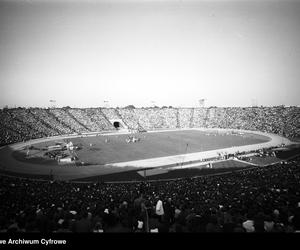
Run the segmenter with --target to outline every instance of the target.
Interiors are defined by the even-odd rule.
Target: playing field
[[[77,138],[70,139],[74,144],[83,147],[77,153],[79,160],[93,165],[132,161],[137,160],[176,155],[190,153],[226,148],[236,146],[240,146],[260,143],[268,141],[270,138],[255,134],[234,135],[230,134],[211,132],[212,133],[196,130],[182,130],[180,131],[175,131],[148,133],[143,133],[135,135],[141,139],[141,141],[134,143],[127,143],[126,139],[129,135],[122,134],[118,135],[100,136]],[[49,145],[53,145],[53,141],[49,143],[41,143],[36,145],[37,147],[41,147]]]
[[[276,145],[282,141],[281,137],[274,135],[250,131],[240,131],[236,132],[219,129],[183,129],[179,130],[156,131],[134,134],[140,141],[133,143],[127,143],[126,139],[132,134],[125,132],[116,132],[108,134],[69,135],[52,138],[46,138],[5,147],[0,150],[0,173],[25,177],[47,179],[95,181],[100,179],[104,181],[123,181],[152,179],[177,178],[187,176],[195,176],[248,167],[249,164],[234,161],[223,163],[219,166],[214,164],[212,169],[205,169],[201,164],[201,159],[216,157],[217,152],[243,150]],[[78,162],[62,165],[45,155],[48,146],[53,146],[60,142],[68,142],[70,141],[80,149],[74,151],[78,157]],[[28,154],[27,145],[35,147]]]

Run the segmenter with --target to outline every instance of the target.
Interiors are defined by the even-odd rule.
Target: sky
[[[153,106],[198,107],[200,99],[205,99],[205,106],[250,106],[254,104],[268,106],[284,105],[289,106],[299,106],[300,80],[300,1],[296,0],[281,1],[277,0],[249,1],[245,0],[228,1],[224,0],[176,0],[172,1],[154,0],[91,0],[87,1],[73,0],[57,1],[37,0],[0,0],[0,107],[47,107],[54,104],[58,107],[68,106],[75,107],[98,107],[102,106],[121,107],[132,104],[137,107]]]

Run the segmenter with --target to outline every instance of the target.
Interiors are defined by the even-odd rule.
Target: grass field
[[[96,136],[70,138],[66,139],[59,138],[33,144],[35,149],[31,151],[30,157],[26,157],[27,148],[21,147],[15,150],[10,147],[3,148],[0,152],[0,173],[17,176],[41,179],[46,179],[53,178],[59,180],[96,181],[120,181],[145,180],[142,172],[145,168],[138,166],[126,165],[128,161],[146,160],[148,163],[152,159],[161,157],[181,155],[200,152],[228,148],[262,143],[272,140],[268,137],[254,133],[234,134],[227,134],[225,133],[196,130],[178,130],[141,133],[136,135],[142,141],[134,143],[127,143],[126,140],[129,134],[116,133],[112,135],[103,134]],[[249,166],[249,164],[233,161],[225,162],[220,165],[214,165],[212,169],[201,168],[197,167],[182,169],[153,169],[153,164],[148,167],[149,174],[145,178],[150,180],[189,177],[238,170]],[[65,141],[70,139],[74,145],[79,145],[81,149],[76,151],[80,162],[86,162],[85,166],[71,164],[66,166],[59,165],[56,160],[52,160],[44,155],[46,146],[52,146],[59,142]],[[125,163],[124,167],[114,166],[112,163]],[[161,165],[162,168],[168,168],[168,165]]]
[[[118,162],[122,162],[160,157],[182,154],[199,152],[236,146],[240,146],[265,142],[269,140],[268,138],[263,136],[254,134],[234,135],[221,134],[217,135],[214,133],[209,134],[205,132],[197,130],[183,130],[179,131],[173,131],[154,133],[144,133],[136,135],[142,140],[140,142],[132,143],[127,143],[126,139],[129,135],[121,135],[100,136],[79,138],[75,138],[71,140],[74,144],[81,145],[82,149],[76,152],[80,160],[92,164],[105,164]],[[51,144],[42,143],[37,145],[37,147]],[[105,139],[109,139],[109,143],[105,143]]]

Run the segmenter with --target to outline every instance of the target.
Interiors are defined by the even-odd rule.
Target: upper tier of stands
[[[233,107],[225,108],[221,107],[199,108],[138,108],[134,109],[94,108],[77,109],[69,108],[52,108],[48,109],[32,108],[24,109],[26,108],[4,109],[0,110],[0,134],[1,136],[0,145],[4,145],[31,139],[64,134],[114,130],[111,120],[121,119],[126,126],[130,129],[142,129],[149,130],[158,129],[181,128],[203,127],[208,128],[225,128],[254,130],[279,134],[291,138],[299,137],[300,133],[299,121],[300,121],[300,107],[287,107],[279,106],[277,107]]]

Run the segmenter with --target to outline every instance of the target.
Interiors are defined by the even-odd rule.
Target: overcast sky
[[[256,99],[257,105],[299,105],[300,83],[300,1],[278,1],[274,0],[262,1],[216,1],[169,1],[149,0],[135,1],[131,0],[95,1],[8,1],[0,0],[0,106],[50,106],[49,100],[56,100],[56,106],[87,107],[104,106],[104,101],[109,101],[109,106],[120,107],[132,104],[138,107],[154,105],[191,106],[197,106],[199,99],[206,98],[206,106],[251,106]]]

